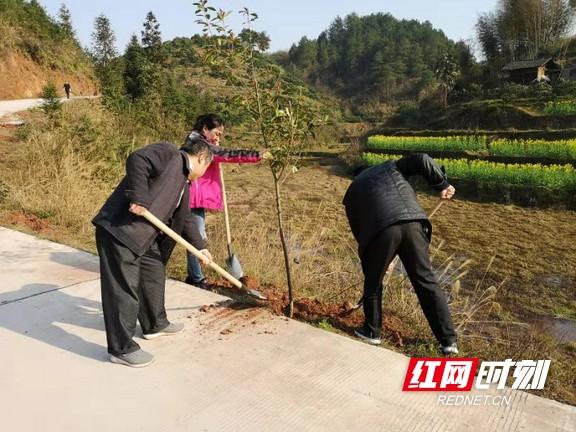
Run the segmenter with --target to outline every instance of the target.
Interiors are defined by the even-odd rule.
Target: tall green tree
[[[125,89],[127,94],[133,101],[141,98],[145,95],[149,79],[148,74],[148,68],[146,54],[136,35],[132,35],[130,42],[127,47],[124,56],[124,71],[123,76]]]
[[[113,60],[118,55],[115,47],[116,37],[111,27],[109,19],[103,14],[96,17],[94,24],[94,30],[92,34],[92,40],[91,53],[97,68],[102,69],[109,67]]]
[[[319,35],[317,42],[317,61],[319,66],[321,70],[329,66],[331,61],[330,54],[330,48],[327,39],[326,33],[324,32]]]
[[[71,13],[67,7],[64,3],[59,7],[58,18],[58,24],[63,31],[66,36],[70,38],[75,38],[75,33],[73,27],[71,17]]]
[[[384,100],[388,100],[391,98],[392,90],[395,84],[397,77],[397,75],[394,69],[384,51],[377,51],[374,56],[371,62],[371,72],[372,90],[380,95]]]
[[[149,11],[143,24],[143,29],[141,32],[141,39],[142,45],[150,61],[156,64],[160,64],[163,60],[162,45],[162,40],[161,36],[160,25],[152,11]]]
[[[109,19],[102,13],[95,19],[94,28],[92,35],[92,44],[90,52],[95,65],[95,70],[101,86],[102,93],[106,96],[118,93],[118,89],[121,78],[115,62],[117,56],[117,52],[115,47],[116,37],[111,27]]]
[[[307,71],[315,65],[317,56],[316,46],[316,42],[307,38],[308,37],[304,36],[300,40],[298,44],[293,44],[289,51],[289,55],[290,61],[303,71]]]

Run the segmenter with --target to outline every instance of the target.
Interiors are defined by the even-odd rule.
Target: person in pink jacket
[[[220,163],[259,163],[262,159],[261,152],[254,150],[231,150],[219,146],[219,142],[224,130],[224,122],[217,114],[206,114],[198,117],[193,129],[187,136],[186,141],[195,139],[199,137],[203,138],[209,143],[214,156],[213,160],[204,175],[190,184],[190,206],[191,212],[189,216],[197,226],[202,236],[206,239],[205,219],[206,211],[219,211],[223,210],[222,186],[220,180]],[[191,254],[187,253],[187,274],[186,283],[205,289],[209,287],[198,260]]]

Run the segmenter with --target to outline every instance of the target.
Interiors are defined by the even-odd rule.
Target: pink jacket
[[[222,189],[220,179],[220,163],[257,163],[261,161],[262,157],[259,151],[247,150],[234,150],[226,149],[216,145],[210,145],[214,155],[213,161],[203,176],[190,184],[190,208],[203,208],[209,210],[219,211],[223,209]]]

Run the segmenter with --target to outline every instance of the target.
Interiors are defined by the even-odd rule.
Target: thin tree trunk
[[[293,291],[289,256],[288,249],[284,233],[283,222],[283,216],[281,203],[280,184],[279,179],[274,175],[276,205],[278,224],[279,233],[283,252],[288,290],[288,298],[289,302],[288,307],[288,315],[291,319],[293,315]]]

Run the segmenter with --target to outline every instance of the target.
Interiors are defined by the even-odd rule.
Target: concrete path
[[[42,103],[43,99],[39,98],[34,99],[29,99],[7,100],[0,100],[0,118],[6,115],[26,110],[32,108],[40,106]],[[66,102],[71,100],[80,99],[87,99],[94,98],[94,96],[74,96],[69,99],[63,98],[59,99],[63,102]]]
[[[137,337],[138,343],[157,357],[149,368],[135,369],[109,363],[106,354],[96,257],[73,249],[0,227],[0,422],[2,430],[23,432],[116,431],[427,431],[575,431],[576,408],[510,389],[477,393],[508,395],[511,399],[510,406],[485,406],[449,407],[437,405],[438,393],[401,391],[408,360],[405,356],[273,315],[260,308],[238,309],[224,307],[226,298],[173,281],[167,285],[167,306],[170,319],[185,322],[186,328],[182,335],[149,341]],[[203,313],[200,308],[206,304],[220,304]]]
[[[30,99],[8,100],[4,100],[0,101],[0,118],[8,114],[25,110],[36,107],[41,105],[43,99],[37,98],[35,99]]]

